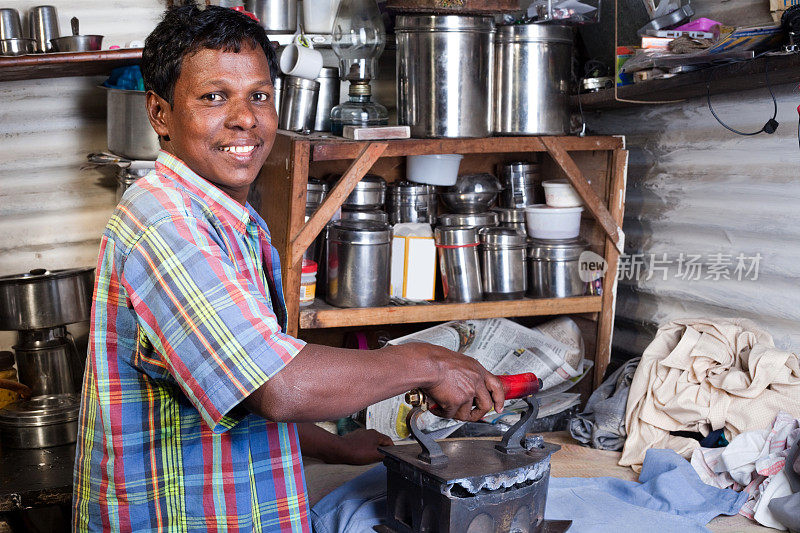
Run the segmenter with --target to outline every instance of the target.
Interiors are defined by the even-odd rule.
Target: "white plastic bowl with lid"
[[[545,193],[545,200],[547,205],[553,207],[579,207],[583,206],[582,200],[575,190],[567,180],[550,180],[542,182]]]
[[[427,155],[419,155],[407,156],[407,161],[406,176],[408,181],[427,184],[445,186],[451,186],[455,184],[457,180],[459,165],[464,156],[460,154],[431,154]]]
[[[553,207],[543,204],[537,204],[525,208],[526,218],[526,225],[529,236],[538,239],[567,239],[577,237],[579,233],[581,214],[583,207]]]

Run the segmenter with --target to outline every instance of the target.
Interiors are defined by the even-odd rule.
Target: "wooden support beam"
[[[317,210],[294,237],[292,243],[292,254],[293,264],[299,263],[304,252],[312,243],[357,184],[381,156],[387,147],[388,143],[368,143],[362,150],[336,184]]]
[[[591,187],[572,158],[560,143],[548,137],[542,137],[541,140],[550,155],[564,172],[590,212],[597,221],[614,244],[619,252],[623,253],[624,241],[624,232],[601,200]]]

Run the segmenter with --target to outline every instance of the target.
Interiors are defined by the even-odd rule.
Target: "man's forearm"
[[[245,401],[245,405],[251,410],[273,421],[293,421],[298,422],[328,420],[346,416],[376,402],[414,388],[430,386],[436,379],[437,367],[430,357],[422,357],[414,351],[413,345],[389,346],[378,350],[362,351],[307,344],[292,361]]]

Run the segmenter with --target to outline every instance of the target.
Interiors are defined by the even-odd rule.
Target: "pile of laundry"
[[[692,455],[691,463],[701,480],[712,486],[746,492],[749,496],[739,513],[766,526],[800,532],[800,420],[781,410],[770,429],[748,431],[738,435],[725,447],[695,449]]]

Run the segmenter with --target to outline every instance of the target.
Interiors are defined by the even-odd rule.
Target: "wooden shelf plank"
[[[800,54],[766,56],[749,60],[715,66],[711,71],[707,68],[691,72],[683,73],[671,78],[646,81],[618,88],[618,98],[643,101],[647,103],[661,101],[682,100],[706,95],[706,81],[711,80],[711,94],[717,94],[766,87],[765,70],[768,69],[770,85],[774,86],[796,81],[800,74]],[[634,106],[639,104],[615,101],[613,88],[591,93],[580,94],[580,101],[584,110],[626,107]],[[572,104],[577,107],[577,96],[572,96]]]
[[[39,54],[11,57],[0,57],[0,81],[8,81],[76,76],[108,75],[113,68],[137,64],[141,60],[142,48],[122,49],[83,52],[55,53]]]
[[[465,304],[451,303],[437,303],[417,305],[368,308],[338,308],[323,303],[318,300],[310,307],[300,310],[300,329],[363,326],[381,324],[432,322],[466,319],[478,319],[500,317],[537,316],[601,312],[602,306],[602,296],[584,296],[582,297],[529,299],[500,301],[489,301]]]
[[[388,157],[450,153],[503,153],[526,152],[544,152],[546,149],[539,136],[464,138],[450,139],[412,139],[384,140],[389,145],[381,157]],[[280,129],[280,134],[295,140],[311,141],[311,161],[323,161],[353,159],[372,141],[354,141],[324,133],[316,133],[309,135],[302,135]],[[574,136],[550,136],[567,151],[580,151],[611,150],[624,148],[624,141],[623,137],[599,136],[578,137]]]

